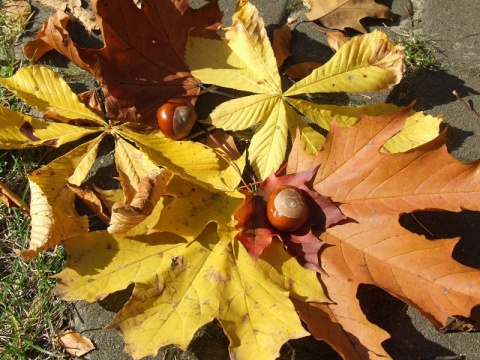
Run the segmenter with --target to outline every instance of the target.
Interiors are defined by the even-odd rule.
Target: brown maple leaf
[[[222,14],[215,0],[198,9],[192,9],[186,0],[143,0],[141,9],[137,7],[132,0],[91,0],[103,37],[105,45],[102,49],[81,48],[74,43],[67,30],[69,20],[67,14],[60,10],[49,18],[35,40],[24,46],[27,57],[36,60],[49,50],[54,49],[65,55],[79,66],[92,74],[101,82],[106,101],[107,117],[150,124],[155,124],[155,114],[157,107],[171,98],[184,97],[194,102],[199,92],[198,81],[189,73],[189,69],[184,60],[186,44],[189,35],[205,37],[217,37],[215,31],[219,28]]]
[[[320,195],[311,189],[311,182],[318,168],[318,166],[309,170],[299,172],[278,177],[273,173],[264,181],[259,186],[256,193],[247,192],[245,200],[239,206],[233,215],[238,222],[236,228],[240,230],[236,237],[245,247],[251,256],[255,259],[259,257],[264,249],[270,245],[274,237],[281,239],[287,252],[297,259],[298,263],[308,269],[321,272],[318,261],[318,252],[324,243],[312,231],[312,226],[322,231],[345,218],[334,203],[329,199]],[[285,185],[293,186],[302,191],[309,208],[309,216],[305,224],[295,231],[280,231],[271,225],[267,216],[267,204],[270,194],[276,189]]]
[[[336,1],[326,0],[303,0],[311,10],[305,15],[311,21],[316,20],[320,21],[325,27],[343,30],[346,28],[351,28],[365,34],[367,31],[359,21],[366,17],[389,19],[393,19],[393,14],[389,8],[383,5],[378,4],[373,0],[340,0]]]
[[[364,116],[352,127],[344,130],[337,125],[332,126],[323,150],[314,155],[305,154],[297,139],[289,159],[289,172],[296,172],[320,164],[313,186],[317,192],[340,204],[340,210],[352,221],[329,228],[320,236],[327,245],[321,253],[320,260],[322,268],[328,276],[320,277],[334,304],[296,303],[297,310],[314,335],[327,341],[348,359],[369,359],[387,356],[380,343],[389,337],[388,333],[370,323],[362,312],[356,295],[359,284],[375,284],[418,310],[437,328],[446,326],[449,316],[471,317],[473,307],[480,305],[480,271],[463,265],[452,259],[452,251],[458,239],[428,240],[424,237],[410,232],[398,223],[401,214],[422,210],[443,210],[447,211],[480,210],[480,161],[467,164],[459,162],[448,154],[445,143],[445,131],[432,141],[405,153],[387,154],[379,152],[384,143],[402,129],[411,106],[386,116]]]

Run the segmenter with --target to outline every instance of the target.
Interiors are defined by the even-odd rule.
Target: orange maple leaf
[[[320,237],[328,246],[322,248],[320,263],[327,276],[320,276],[329,296],[335,304],[296,303],[296,308],[314,336],[324,339],[348,359],[367,359],[388,356],[380,344],[390,336],[385,331],[370,323],[362,312],[357,297],[357,291],[360,284],[376,285],[418,310],[437,328],[446,325],[449,316],[474,317],[471,310],[480,303],[480,271],[463,265],[452,259],[452,250],[459,239],[428,240],[423,236],[412,233],[399,224],[399,215],[422,210],[443,210],[447,211],[480,210],[480,161],[467,164],[459,162],[449,155],[445,143],[445,132],[430,142],[406,153],[386,154],[379,151],[386,141],[401,130],[411,106],[389,115],[381,116],[363,116],[356,125],[344,130],[335,124],[330,131],[323,150],[314,155],[305,154],[297,139],[289,160],[289,172],[296,172],[320,164],[313,186],[317,192],[341,204],[340,209],[351,221],[327,229]]]

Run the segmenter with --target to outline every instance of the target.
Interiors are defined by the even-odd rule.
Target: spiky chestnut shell
[[[188,136],[197,118],[197,116],[194,108],[188,100],[175,98],[167,101],[157,109],[156,119],[160,129],[164,135],[174,140],[179,140]]]
[[[290,232],[295,231],[305,224],[309,216],[309,208],[302,191],[294,186],[285,185],[277,188],[272,191],[268,198],[267,205],[267,216],[269,221],[273,227],[281,231]]]

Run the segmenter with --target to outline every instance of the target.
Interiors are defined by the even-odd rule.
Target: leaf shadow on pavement
[[[386,101],[388,103],[394,103],[402,106],[406,106],[416,99],[417,101],[415,107],[417,111],[431,110],[437,106],[448,104],[456,101],[455,96],[451,93],[455,90],[462,97],[472,94],[479,96],[480,92],[466,85],[465,81],[457,77],[442,69],[431,69],[433,70],[418,71],[403,78],[401,83],[394,88],[389,94]]]
[[[369,321],[381,327],[389,332],[393,336],[382,344],[385,349],[393,359],[415,359],[420,360],[435,359],[438,357],[457,355],[455,353],[441,345],[427,339],[414,325],[411,318],[407,313],[408,306],[400,300],[395,298],[376,286],[368,285],[361,285],[357,293],[361,306]]]

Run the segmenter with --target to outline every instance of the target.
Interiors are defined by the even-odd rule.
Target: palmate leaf
[[[1,79],[1,83],[16,93],[29,104],[42,110],[49,119],[45,121],[14,112],[3,107],[0,108],[0,149],[14,149],[43,145],[58,146],[76,140],[90,134],[100,134],[97,138],[76,148],[50,164],[34,172],[30,177],[32,193],[31,202],[32,229],[30,246],[25,254],[25,258],[31,258],[39,252],[88,230],[87,220],[78,215],[73,204],[75,193],[81,194],[82,183],[95,161],[99,143],[105,136],[113,135],[121,146],[117,151],[124,155],[127,147],[128,156],[117,155],[121,183],[125,188],[125,196],[128,206],[132,206],[131,200],[137,195],[134,204],[143,204],[137,210],[144,214],[138,214],[137,223],[142,221],[151,211],[143,206],[148,203],[153,209],[162,192],[155,192],[155,197],[143,203],[144,196],[138,193],[140,182],[152,171],[162,166],[182,175],[198,186],[206,187],[211,191],[232,191],[239,183],[239,175],[224,158],[220,157],[215,151],[203,145],[186,141],[176,142],[165,137],[157,131],[149,130],[149,136],[139,134],[125,126],[109,124],[87,108],[70,89],[67,84],[52,71],[44,67],[31,66],[20,69],[13,77]],[[122,137],[129,140],[133,138],[144,153],[140,152],[124,141]],[[123,222],[114,218],[113,223],[118,224]],[[196,154],[195,158],[191,157],[192,151]],[[134,221],[128,226],[135,227]],[[146,131],[143,127],[137,131]],[[63,219],[65,213],[70,215]],[[69,124],[64,122],[71,122],[77,125]],[[120,231],[128,231],[126,227]],[[122,206],[117,205],[117,211]]]
[[[1,122],[0,133],[0,148],[13,149],[43,145],[59,146],[63,144],[93,133],[113,134],[136,142],[139,147],[147,154],[157,166],[164,166],[187,177],[189,181],[196,182],[211,189],[226,190],[233,190],[239,182],[239,175],[226,161],[204,145],[185,141],[176,142],[167,138],[158,131],[137,126],[131,128],[127,125],[110,126],[78,100],[77,96],[57,74],[45,67],[39,66],[29,66],[21,69],[12,77],[0,79],[0,83],[6,86],[29,104],[46,113],[45,117],[58,122],[47,122],[0,107]],[[78,122],[78,125],[64,124],[60,121],[73,122]],[[196,154],[195,158],[191,156],[192,152]]]
[[[157,233],[131,239],[121,235],[110,235],[105,232],[95,232],[64,244],[69,255],[66,269],[58,275],[58,295],[67,300],[81,299],[91,301],[101,299],[109,293],[126,288],[131,282],[136,284],[132,297],[123,309],[115,316],[110,325],[121,331],[126,343],[126,351],[136,359],[157,353],[159,347],[172,343],[185,349],[199,326],[217,317],[230,340],[230,353],[232,358],[249,359],[254,355],[260,359],[272,359],[276,357],[281,346],[287,340],[308,335],[301,325],[289,298],[328,302],[313,272],[306,273],[297,262],[283,252],[279,243],[275,243],[267,252],[265,260],[259,259],[257,263],[248,255],[242,245],[234,242],[225,246],[220,242],[214,225],[209,225],[196,241],[188,245],[181,238],[169,233]]]
[[[328,275],[321,278],[334,304],[295,304],[302,318],[308,325],[313,334],[327,341],[346,357],[356,359],[381,358],[387,356],[380,343],[389,336],[386,332],[369,323],[361,309],[357,297],[358,284],[372,284],[380,287],[418,310],[437,327],[444,326],[449,316],[473,317],[472,309],[480,304],[480,270],[467,267],[452,259],[452,251],[458,239],[428,241],[422,236],[410,232],[399,224],[399,215],[422,210],[449,211],[480,210],[479,161],[468,164],[460,163],[448,154],[445,144],[445,131],[430,142],[404,153],[387,154],[380,151],[384,143],[402,129],[410,109],[407,107],[391,114],[380,116],[364,116],[352,127],[343,129],[337,125],[332,126],[323,150],[314,155],[307,155],[297,141],[289,161],[289,171],[297,172],[320,164],[314,184],[314,190],[340,204],[340,209],[351,221],[327,229],[320,237],[328,245],[320,255],[321,266]]]
[[[132,0],[92,0],[92,6],[106,46],[100,49],[83,48],[76,45],[68,33],[69,15],[60,10],[49,18],[44,27],[37,35],[37,39],[27,44],[25,50],[27,57],[36,60],[48,51],[54,49],[63,54],[76,64],[96,77],[101,84],[106,102],[107,117],[153,125],[155,121],[155,113],[158,106],[175,97],[183,97],[194,102],[199,92],[198,81],[192,76],[183,60],[188,34],[192,33],[198,36],[207,36],[219,27],[222,14],[215,0],[198,9],[192,9],[187,0],[144,0],[140,9]]]
[[[240,130],[259,124],[249,149],[249,159],[258,176],[263,179],[278,168],[284,159],[289,132],[293,138],[297,127],[301,128],[303,145],[311,152],[320,149],[325,138],[315,131],[298,116],[292,106],[301,112],[304,107],[298,106],[288,96],[314,92],[365,91],[376,91],[395,85],[401,78],[404,65],[403,57],[398,48],[393,45],[383,33],[377,32],[356,38],[343,46],[331,60],[283,93],[275,57],[266,33],[263,22],[255,7],[245,0],[237,0],[237,11],[233,16],[231,26],[224,29],[226,38],[218,40],[190,37],[187,47],[186,60],[194,76],[203,82],[258,94],[226,102],[220,105],[210,114],[209,121],[216,126],[228,130]],[[315,122],[317,116],[310,117]],[[319,121],[321,127],[326,125]]]

